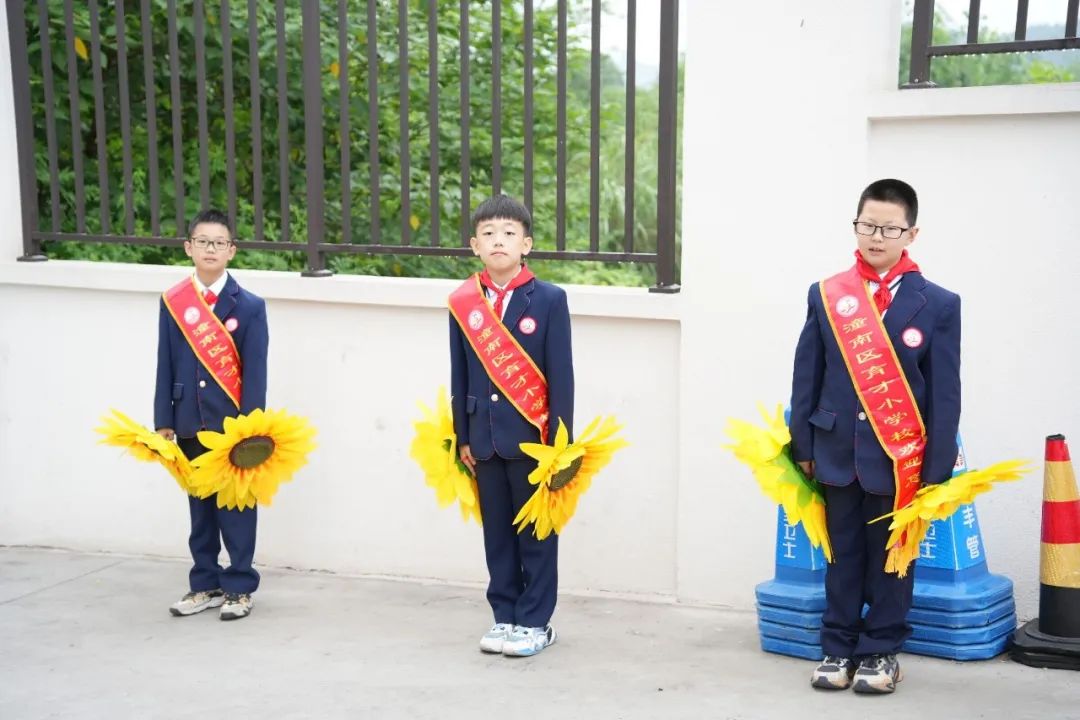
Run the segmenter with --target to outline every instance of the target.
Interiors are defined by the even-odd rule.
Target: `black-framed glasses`
[[[230,240],[223,237],[212,238],[208,236],[199,236],[189,239],[193,246],[199,249],[206,249],[211,246],[218,251],[226,251],[232,243]]]
[[[855,220],[853,224],[855,230],[858,234],[866,236],[873,236],[877,230],[880,230],[883,238],[888,239],[898,239],[911,228],[905,228],[889,225],[882,226],[867,222]]]

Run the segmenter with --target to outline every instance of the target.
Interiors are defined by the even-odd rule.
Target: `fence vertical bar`
[[[320,0],[302,0],[302,51],[303,103],[306,167],[307,269],[301,274],[305,277],[325,277],[333,274],[326,268],[325,257],[318,249],[325,236],[324,192],[325,180],[323,146],[321,59]]]
[[[628,253],[633,252],[635,227],[635,161],[636,139],[636,31],[637,5],[636,0],[628,0],[627,14],[626,87],[624,183],[624,251]]]
[[[524,193],[523,202],[532,213],[534,188],[533,178],[534,170],[534,76],[534,0],[525,0],[524,5],[524,111],[524,141],[523,153]]]
[[[97,0],[90,0],[89,7],[90,20],[92,84],[95,110],[95,124],[97,143],[97,158],[100,231],[104,234],[109,233],[111,226],[111,215],[107,153],[107,133],[104,102],[100,16]]]
[[[129,235],[134,235],[134,212],[132,166],[132,151],[130,94],[126,40],[126,20],[124,2],[120,1],[116,3],[116,22],[117,66],[119,86],[119,96],[121,128],[122,162],[125,207],[124,216],[125,232]]]
[[[934,13],[934,0],[915,0],[912,30],[910,57],[909,81],[901,87],[906,89],[928,87],[934,87],[930,78],[931,64],[931,58],[929,52],[932,36]]]
[[[468,246],[472,231],[470,224],[471,207],[470,202],[471,167],[469,134],[470,128],[470,114],[469,73],[470,69],[469,8],[469,0],[460,0],[459,8],[460,36],[459,44],[460,50],[460,132],[461,156],[460,160],[461,214],[461,246]]]
[[[601,72],[601,0],[592,0],[591,15],[590,102],[590,185],[589,240],[590,251],[599,252],[600,224],[600,106]]]
[[[20,220],[23,243],[23,254],[17,258],[22,261],[45,261],[39,241],[35,241],[33,236],[38,224],[36,171],[34,153],[33,121],[30,86],[30,72],[24,0],[7,0],[7,16],[9,33],[15,114],[19,182],[20,188]]]
[[[401,197],[401,244],[407,246],[411,244],[411,198],[409,134],[409,69],[408,46],[408,22],[409,0],[398,0],[398,18],[399,30],[398,45],[399,55],[398,59],[399,71],[399,130],[400,152],[399,160]]]
[[[172,111],[172,124],[171,129],[173,152],[173,171],[176,225],[176,236],[186,235],[185,189],[183,169],[182,102],[180,95],[178,29],[176,6],[176,0],[168,0],[168,22],[170,81],[170,92]]]
[[[262,119],[261,101],[262,97],[262,86],[260,74],[259,51],[258,0],[248,0],[248,37],[252,148],[252,184],[254,215],[254,239],[260,242],[264,240],[263,205],[263,176]]]
[[[210,203],[209,150],[207,94],[207,86],[205,36],[205,13],[204,0],[194,0],[193,18],[194,24],[196,71],[196,92],[197,108],[200,197],[201,209],[206,209]]]
[[[367,26],[366,30],[367,58],[368,148],[370,205],[369,237],[372,244],[379,244],[381,239],[380,171],[379,166],[379,127],[378,76],[379,62],[376,43],[377,33],[376,0],[367,0]]]
[[[678,51],[678,0],[670,0],[661,6],[660,34],[658,172],[657,203],[657,285],[650,289],[655,292],[675,292],[679,289],[675,281],[676,261],[677,153]]]
[[[341,234],[343,243],[352,243],[351,206],[351,140],[349,74],[349,51],[348,0],[338,0],[338,56],[339,130],[341,194]]]
[[[82,129],[82,122],[80,110],[79,82],[77,70],[76,51],[72,0],[64,0],[64,11],[67,70],[67,86],[69,98],[69,118],[71,127],[73,168],[75,188],[76,229],[78,233],[86,233],[85,208],[85,195]],[[9,9],[9,24],[13,17]]]
[[[150,207],[151,235],[160,236],[160,210],[158,154],[156,91],[154,64],[153,41],[151,30],[150,0],[141,0],[141,29],[145,102],[148,151],[148,182],[150,194]]]
[[[237,221],[238,206],[237,195],[235,136],[235,113],[233,76],[231,10],[228,0],[221,0],[220,17],[223,63],[225,139],[227,199],[228,214],[235,228]]]
[[[429,133],[429,190],[430,244],[438,247],[440,243],[440,224],[441,218],[439,164],[439,96],[438,69],[438,0],[428,0],[428,68],[429,80],[428,89],[429,111],[428,115]]]

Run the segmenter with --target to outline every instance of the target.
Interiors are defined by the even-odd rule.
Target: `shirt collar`
[[[204,293],[209,290],[218,296],[222,293],[229,277],[229,273],[226,271],[222,276],[209,287],[204,286],[199,279],[197,274],[193,275],[197,289],[202,293]]]

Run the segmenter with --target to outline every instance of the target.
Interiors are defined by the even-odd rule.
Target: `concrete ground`
[[[0,546],[0,718],[266,718],[557,718],[561,720],[635,718],[860,718],[1009,718],[1080,718],[1080,674],[1032,669],[1002,658],[975,664],[902,656],[906,678],[894,696],[872,697],[812,690],[807,683],[812,663],[760,652],[753,614],[706,608],[563,596],[554,620],[560,642],[533,659],[482,655],[475,644],[491,620],[481,589],[266,569],[253,616],[238,622],[220,623],[215,610],[187,618],[171,618],[166,607],[185,590],[187,565],[181,561]]]

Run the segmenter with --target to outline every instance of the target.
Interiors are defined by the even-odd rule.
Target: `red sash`
[[[241,374],[239,354],[229,331],[211,309],[195,286],[194,278],[188,278],[162,294],[165,305],[197,358],[239,409],[241,404]]]
[[[451,312],[491,380],[524,418],[540,431],[542,443],[547,443],[549,421],[548,386],[544,375],[496,315],[481,286],[479,274],[474,274],[450,295],[448,303]]]
[[[855,268],[820,282],[820,291],[828,320],[861,404],[882,447],[893,462],[896,487],[894,510],[901,508],[909,503],[920,486],[920,477],[926,443],[926,430],[918,407],[868,287]]]

